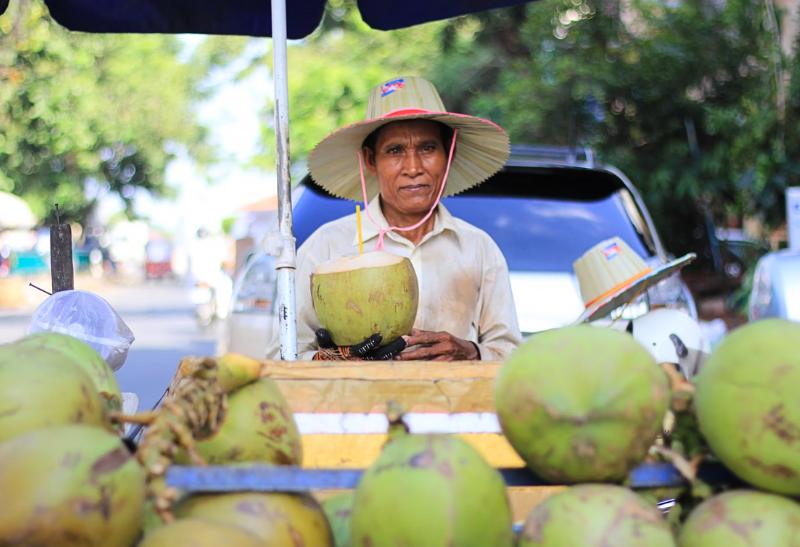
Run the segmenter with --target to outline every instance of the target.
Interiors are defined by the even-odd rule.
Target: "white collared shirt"
[[[439,203],[435,216],[434,228],[416,245],[395,231],[386,232],[384,239],[384,251],[409,258],[413,264],[419,285],[419,306],[414,326],[422,330],[447,332],[457,337],[478,344],[482,360],[504,360],[521,341],[506,261],[501,251],[488,234],[476,227],[451,215],[443,205]],[[310,276],[319,264],[333,258],[359,254],[356,215],[352,214],[323,225],[312,234],[298,250],[296,277],[298,358],[305,360],[311,359],[317,349],[314,331],[320,327],[311,300]],[[378,230],[364,213],[362,217],[362,235],[365,252],[373,250],[378,238]],[[383,229],[388,227],[377,196],[368,205],[369,214]],[[268,352],[268,358],[278,359],[280,354],[276,323]]]

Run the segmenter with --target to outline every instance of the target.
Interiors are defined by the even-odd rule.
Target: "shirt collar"
[[[384,215],[380,203],[380,196],[376,195],[369,203],[367,207],[369,215],[363,213],[361,221],[363,242],[366,242],[378,236],[379,230],[370,219],[369,214],[381,228],[388,228],[389,224]],[[428,239],[446,230],[450,230],[456,233],[456,228],[454,218],[440,201],[434,214],[434,226],[431,232],[424,237],[423,242]],[[385,236],[397,240],[397,238],[407,241],[398,232],[390,231]],[[353,245],[358,245],[358,234],[356,230],[353,239]]]

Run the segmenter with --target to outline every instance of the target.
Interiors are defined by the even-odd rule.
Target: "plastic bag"
[[[108,302],[96,294],[78,290],[59,291],[48,297],[35,311],[28,329],[28,334],[45,331],[62,333],[83,341],[95,349],[114,371],[118,370],[125,362],[130,346],[135,338],[131,330]]]

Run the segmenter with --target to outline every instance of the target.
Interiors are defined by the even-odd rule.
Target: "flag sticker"
[[[617,243],[612,243],[604,248],[602,251],[603,254],[608,261],[614,258],[619,254],[621,249]]]
[[[400,89],[404,88],[405,84],[404,79],[396,79],[382,84],[381,89],[381,97],[384,97]]]

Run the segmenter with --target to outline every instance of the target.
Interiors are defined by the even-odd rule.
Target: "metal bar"
[[[280,252],[276,262],[281,359],[291,361],[297,360],[296,319],[296,306],[294,277],[296,265],[295,252],[295,242],[292,232],[292,213],[289,144],[288,93],[286,10],[286,0],[271,0],[273,51],[273,73],[275,104],[275,122],[277,157],[278,211],[279,234],[281,239]]]
[[[69,224],[60,222],[58,203],[55,207],[56,223],[50,226],[50,260],[52,293],[74,289],[74,276],[71,227]]]
[[[289,466],[255,466],[244,468],[239,468],[220,466],[193,467],[185,466],[171,466],[167,472],[166,478],[168,485],[190,492],[274,491],[289,492],[301,492],[322,489],[340,489],[355,488],[364,471],[360,469],[306,469]]]
[[[290,466],[272,466],[260,465],[243,468],[220,466],[193,467],[185,466],[171,466],[165,477],[168,485],[189,492],[277,491],[286,492],[300,492],[314,490],[355,488],[363,473],[364,469],[307,469]],[[633,489],[642,489],[686,486],[686,482],[677,470],[669,463],[646,463],[635,468],[630,474],[626,484]],[[553,485],[525,468],[500,468],[500,472],[507,486],[516,487]],[[735,477],[719,464],[707,464],[701,467],[700,477],[710,483],[736,483]]]
[[[631,488],[649,488],[676,487],[684,485],[685,481],[676,468],[670,464],[666,463],[650,463],[652,464],[641,465],[633,469],[629,476],[629,480]]]

